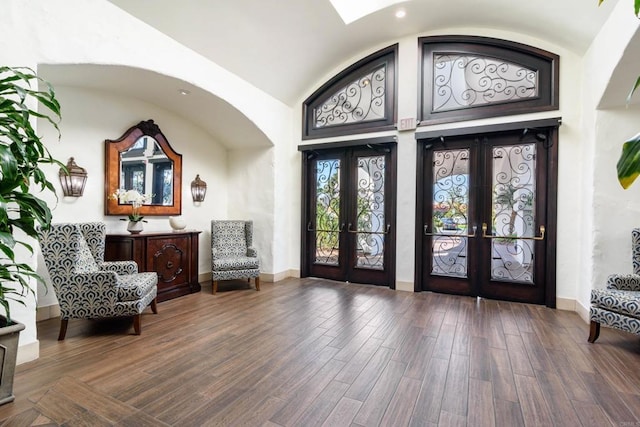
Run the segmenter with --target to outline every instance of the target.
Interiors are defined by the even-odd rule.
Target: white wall
[[[288,140],[290,136],[288,124],[290,110],[286,105],[207,59],[105,0],[34,0],[30,1],[6,0],[2,2],[3,11],[0,32],[0,54],[9,59],[4,62],[13,66],[20,63],[69,64],[96,64],[121,65],[147,70],[183,80],[224,100],[243,113],[273,141]],[[16,40],[21,41],[18,50],[14,45]],[[5,56],[5,46],[9,53]]]
[[[258,252],[261,264],[261,274],[274,274],[273,267],[275,249],[273,239],[274,207],[274,168],[274,148],[259,149],[234,150],[229,151],[229,171],[227,183],[228,203],[228,208],[224,215],[214,219],[228,219],[253,220],[254,234],[254,246]]]
[[[290,262],[295,253],[299,258],[299,247],[295,242],[300,240],[293,236],[299,236],[299,229],[300,217],[299,213],[290,208],[299,205],[300,191],[290,191],[291,185],[300,187],[301,177],[298,167],[290,167],[291,164],[299,163],[299,155],[295,149],[295,144],[298,135],[294,134],[295,128],[294,124],[300,120],[301,115],[296,115],[293,108],[289,112],[289,120],[280,123],[283,127],[282,132],[288,134],[288,140],[275,144],[274,151],[275,168],[274,175],[274,233],[273,238],[274,256],[273,265],[274,279],[279,280],[291,276],[299,276],[299,271],[294,268],[297,264]]]
[[[37,294],[30,293],[28,290],[24,298],[19,299],[25,304],[20,304],[14,301],[10,301],[11,320],[25,324],[25,329],[19,334],[19,349],[17,357],[17,363],[22,363],[36,359],[39,355],[39,345],[35,323],[35,316],[32,315],[35,311]],[[36,270],[36,264],[37,250],[32,253],[22,246],[18,245],[15,248],[16,261],[30,265]],[[27,243],[35,248],[37,242],[24,234],[21,230],[17,230],[16,235],[16,239]],[[35,292],[38,285],[35,280],[29,278],[28,283],[30,288]],[[22,290],[18,284],[14,284],[13,288],[18,291]]]
[[[579,157],[583,172],[564,181],[579,189],[582,196],[580,203],[574,206],[574,210],[581,212],[576,247],[581,262],[576,273],[578,280],[576,295],[576,308],[583,318],[588,318],[591,289],[603,287],[607,275],[616,272],[630,272],[630,230],[639,225],[635,215],[633,200],[637,201],[637,189],[632,188],[625,193],[617,183],[615,165],[620,154],[622,142],[639,132],[637,108],[629,109],[622,107],[625,101],[621,95],[616,105],[611,98],[606,104],[622,106],[601,112],[596,110],[608,93],[626,93],[628,89],[620,91],[620,86],[630,88],[634,80],[627,82],[612,80],[612,75],[625,54],[633,56],[637,49],[629,48],[628,42],[638,30],[640,23],[633,15],[631,3],[619,1],[605,24],[594,40],[583,58],[582,105],[583,117],[580,132],[582,150]]]
[[[640,181],[636,181],[629,189],[624,190],[619,183],[617,178],[616,165],[622,151],[622,143],[640,132],[640,105],[632,108],[622,108],[611,110],[599,111],[597,116],[596,141],[597,160],[594,165],[595,184],[594,189],[594,227],[593,264],[597,267],[594,271],[593,288],[605,288],[607,275],[614,273],[632,273],[631,248],[631,228],[640,227]]]
[[[25,306],[18,303],[10,302],[12,319],[25,324],[26,329],[20,333],[19,344],[19,349],[17,357],[19,364],[37,358],[39,354],[39,347],[35,322],[35,310],[36,302],[34,298],[28,297],[24,300]],[[11,64],[17,64],[37,69],[37,63],[31,55],[28,43],[15,43],[15,40],[22,40],[20,37],[23,30],[11,31],[15,28],[11,25],[0,25],[0,63],[4,65]],[[25,252],[18,252],[19,259],[29,264],[35,269],[36,267],[36,258]],[[7,17],[13,17],[12,10],[9,6],[3,3],[3,15]],[[24,237],[25,242],[34,244],[33,239]],[[37,288],[34,282],[30,281],[33,289]]]
[[[41,126],[52,156],[64,162],[73,155],[77,164],[85,168],[89,175],[83,196],[78,198],[62,197],[58,175],[59,167],[43,166],[49,179],[56,188],[59,199],[57,203],[53,195],[49,193],[40,195],[52,207],[53,223],[87,221],[106,221],[108,232],[122,232],[126,230],[127,221],[119,221],[123,216],[104,216],[104,140],[118,140],[127,129],[143,120],[153,119],[159,127],[175,151],[182,155],[183,168],[182,181],[182,217],[186,219],[188,228],[203,231],[199,239],[199,273],[211,272],[210,237],[210,220],[227,216],[228,184],[227,150],[192,123],[160,107],[137,100],[88,89],[68,87],[56,87],[56,94],[62,106],[61,142],[53,142],[57,136],[51,127]],[[208,184],[208,191],[205,201],[197,205],[192,202],[190,184],[197,174]],[[145,231],[166,231],[171,229],[168,222],[168,216],[146,216]],[[54,294],[40,288],[38,305],[42,307],[56,303]],[[39,263],[39,272],[46,273],[44,263]],[[251,167],[252,162],[246,162],[247,167]]]

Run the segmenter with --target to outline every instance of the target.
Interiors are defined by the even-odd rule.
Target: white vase
[[[143,231],[143,222],[141,221],[129,221],[128,223],[127,230],[132,234],[137,234]]]
[[[186,227],[186,220],[181,217],[175,216],[170,216],[169,219],[170,226],[171,226],[173,230],[177,231],[182,230]]]

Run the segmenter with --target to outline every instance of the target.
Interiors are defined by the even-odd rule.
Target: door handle
[[[349,223],[347,230],[348,233],[355,234],[381,234],[385,235],[390,233],[391,225],[387,224],[385,231],[381,232],[365,231],[352,230],[352,223]]]
[[[477,230],[477,226],[472,226],[473,233],[469,234],[455,234],[433,233],[429,233],[428,230],[428,224],[424,224],[423,231],[424,229],[424,235],[427,236],[436,236],[457,237],[462,237],[475,238],[476,236]]]
[[[312,222],[309,222],[307,226],[307,230],[305,231],[312,232],[318,232],[316,231],[323,232],[334,232],[337,230],[323,230],[313,229],[312,226]],[[345,224],[343,223],[342,223],[340,228],[338,231],[339,233],[343,232],[345,228]]]
[[[544,240],[545,236],[546,228],[543,224],[539,228],[540,235],[538,236],[525,237],[509,236],[499,236],[487,235],[486,232],[488,228],[487,224],[483,222],[482,227],[482,237],[490,239],[499,239],[522,240],[532,240],[539,241]]]

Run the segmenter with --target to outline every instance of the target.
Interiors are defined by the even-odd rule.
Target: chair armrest
[[[117,281],[117,274],[113,272],[92,272],[69,275],[63,284],[56,286],[56,296],[58,300],[63,319],[76,318],[93,318],[117,315],[117,307],[118,297],[116,285]]]
[[[100,270],[114,272],[117,274],[133,274],[138,273],[138,264],[134,261],[110,261],[104,262],[100,265]]]
[[[258,256],[257,251],[254,247],[247,247],[246,257],[251,257],[255,258]]]
[[[640,275],[632,274],[620,275],[622,274],[616,274],[610,275],[607,279],[607,289],[612,289],[634,291],[640,291]]]
[[[83,300],[90,301],[95,304],[95,299],[105,303],[105,298],[115,303],[117,300],[117,274],[113,272],[101,271],[102,272],[82,273],[73,275],[69,277],[65,287],[72,286],[74,288],[71,293],[76,301]]]

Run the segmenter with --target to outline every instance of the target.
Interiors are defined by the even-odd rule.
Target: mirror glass
[[[173,204],[173,162],[169,159],[156,140],[152,136],[143,135],[137,139],[131,147],[120,154],[120,173],[119,188],[136,190],[141,194],[145,194],[151,196],[145,205],[162,205],[167,206]]]
[[[181,215],[182,187],[182,157],[179,153],[175,152],[157,125],[151,119],[139,123],[129,129],[117,140],[105,140],[105,185],[104,189],[105,215],[127,215],[131,213],[132,206],[130,201],[121,201],[113,196],[115,191],[119,189],[122,191],[135,190],[141,195],[146,196],[138,211],[140,215]]]

